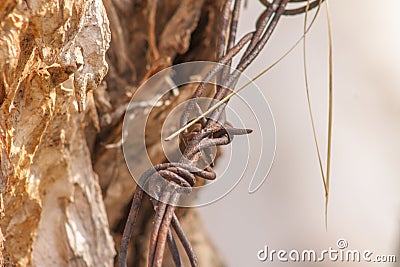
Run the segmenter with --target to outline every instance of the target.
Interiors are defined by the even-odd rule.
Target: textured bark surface
[[[115,254],[99,185],[91,166],[90,155],[85,139],[85,126],[89,120],[97,120],[91,115],[94,107],[88,107],[86,115],[77,111],[79,106],[83,111],[87,92],[90,99],[90,90],[95,89],[106,73],[105,53],[109,46],[110,34],[106,13],[100,0],[82,1],[32,0],[30,1],[2,1],[0,5],[0,69],[1,178],[0,196],[1,228],[0,240],[3,264],[23,266],[64,266],[68,264],[79,266],[109,266],[112,262]]]
[[[121,148],[121,126],[125,108],[136,88],[154,73],[175,63],[196,60],[215,60],[216,37],[222,1],[202,0],[192,1],[166,0],[162,1],[92,0],[5,0],[0,3],[0,119],[1,142],[0,161],[0,266],[112,266],[134,190],[136,186],[125,164]],[[223,266],[222,262],[207,236],[194,208],[179,212],[184,227],[198,255],[201,266]],[[168,95],[163,104],[151,113],[149,127],[153,128],[146,140],[150,155],[154,164],[165,161],[161,148],[159,134],[160,126],[170,110],[191,95],[193,85],[179,88],[179,93]],[[153,216],[153,207],[145,200],[131,246],[130,266],[145,266],[148,242]],[[138,155],[134,160],[140,166],[144,155]],[[171,259],[166,255],[165,266],[171,266]],[[143,109],[137,109],[137,115],[146,115]],[[107,59],[109,68],[107,77],[102,81],[107,72]]]

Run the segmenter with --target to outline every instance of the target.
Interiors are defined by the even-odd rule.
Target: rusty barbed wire
[[[189,194],[196,181],[196,177],[208,180],[214,180],[216,175],[212,168],[213,158],[211,164],[203,168],[195,167],[202,153],[211,147],[226,145],[232,142],[235,135],[242,135],[250,133],[250,129],[236,129],[229,123],[219,119],[227,103],[212,112],[208,119],[204,118],[200,120],[197,126],[182,132],[181,137],[186,146],[179,162],[159,164],[144,172],[138,184],[146,186],[148,190],[159,197],[159,201],[152,199],[155,212],[154,223],[151,235],[148,256],[148,267],[161,267],[166,243],[169,247],[175,266],[184,266],[174,237],[172,233],[172,228],[183,247],[192,267],[199,265],[195,252],[184,232],[175,213],[176,204],[181,194]],[[186,125],[190,114],[194,111],[200,114],[200,108],[195,101],[201,96],[205,88],[220,70],[224,70],[220,76],[223,86],[217,86],[216,92],[213,99],[219,101],[229,94],[238,81],[240,73],[244,71],[255,59],[268,41],[282,15],[294,15],[301,14],[316,7],[320,7],[323,0],[274,0],[270,2],[266,0],[259,0],[266,7],[257,20],[255,30],[245,35],[236,43],[237,26],[240,13],[241,0],[226,0],[223,6],[219,38],[219,45],[217,49],[218,63],[206,76],[203,82],[198,85],[186,107],[180,122],[182,126]],[[128,246],[143,197],[144,189],[137,185],[121,242],[121,247],[119,257],[119,267],[126,267]],[[230,72],[223,67],[232,65],[232,60],[245,46],[246,48],[234,71]],[[156,174],[168,181],[167,185],[161,188],[154,181]],[[287,8],[287,4],[306,2],[304,6],[293,8]]]

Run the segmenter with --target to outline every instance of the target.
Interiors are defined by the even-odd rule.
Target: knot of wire
[[[181,194],[189,194],[196,182],[196,177],[208,180],[214,180],[216,175],[212,168],[213,164],[213,158],[211,164],[203,168],[196,167],[202,153],[212,147],[230,144],[235,135],[241,135],[251,133],[250,129],[236,129],[228,122],[220,120],[229,99],[222,105],[213,111],[208,118],[201,118],[197,127],[193,129],[186,129],[181,136],[183,140],[187,145],[179,162],[159,164],[154,166],[142,174],[138,184],[148,186],[148,190],[158,196],[158,200],[152,199],[155,212],[154,222],[150,240],[147,260],[149,267],[161,267],[166,244],[169,246],[175,266],[184,266],[174,237],[171,228],[173,228],[185,251],[191,266],[199,266],[198,260],[191,244],[185,234],[175,213],[176,205]],[[275,0],[271,2],[267,0],[260,0],[265,8],[257,20],[255,30],[246,34],[236,43],[236,35],[241,3],[241,0],[226,0],[223,6],[220,26],[219,43],[217,51],[218,64],[209,71],[202,82],[198,85],[186,107],[181,119],[181,126],[187,125],[190,112],[201,114],[201,110],[195,100],[201,97],[205,88],[216,75],[222,71],[222,75],[218,78],[222,80],[222,85],[218,85],[212,103],[220,101],[230,93],[235,86],[241,73],[250,65],[259,54],[269,39],[282,15],[295,15],[303,13],[315,7],[320,7],[322,0]],[[127,255],[130,239],[134,228],[134,224],[143,198],[144,189],[137,185],[121,242],[119,257],[119,267],[125,267],[127,262]],[[232,58],[244,49],[245,50],[233,72],[223,67],[232,66]],[[157,174],[169,182],[164,186],[160,187],[159,183],[151,182]],[[302,6],[291,9],[287,8],[288,3],[296,3],[299,2],[307,2]]]

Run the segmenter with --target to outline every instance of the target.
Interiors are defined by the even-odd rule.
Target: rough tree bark
[[[107,17],[101,1],[69,1],[63,2],[55,1],[3,1],[0,7],[1,33],[0,39],[1,103],[1,115],[0,120],[2,141],[1,152],[1,230],[3,237],[3,260],[5,265],[31,266],[74,265],[80,266],[109,265],[113,262],[114,250],[100,189],[95,174],[90,166],[90,152],[86,146],[84,127],[87,122],[94,119],[90,112],[94,112],[94,108],[88,108],[86,113],[78,113],[77,107],[83,110],[86,93],[96,88],[106,73],[105,53],[109,46],[110,36]]]
[[[0,4],[0,128],[1,139],[0,158],[0,266],[112,266],[135,186],[124,162],[120,142],[123,111],[131,96],[142,82],[156,72],[175,63],[196,60],[215,60],[216,38],[222,0],[162,0],[103,0],[2,0]],[[223,266],[222,261],[207,236],[194,209],[180,211],[182,223],[198,255],[201,266]],[[167,102],[152,113],[150,120],[154,131],[146,140],[152,160],[155,164],[165,161],[159,141],[159,126],[173,107],[190,96],[193,86],[186,86],[176,95],[170,95]],[[144,206],[133,238],[145,241],[132,244],[129,263],[133,266],[146,266],[147,242],[153,214],[150,204]],[[136,160],[139,167],[142,160],[139,154]],[[165,266],[169,266],[171,260],[166,257]]]

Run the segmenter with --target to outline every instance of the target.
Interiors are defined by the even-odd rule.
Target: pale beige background
[[[334,46],[334,116],[331,195],[329,209],[329,228],[327,233],[324,227],[324,195],[308,115],[302,67],[302,50],[300,46],[274,69],[257,82],[269,101],[276,121],[277,137],[277,148],[275,161],[267,180],[256,194],[247,194],[249,180],[243,179],[236,189],[220,201],[206,207],[198,208],[211,235],[230,266],[236,267],[249,266],[310,266],[309,263],[279,263],[258,262],[256,252],[266,244],[272,249],[311,249],[320,250],[336,246],[337,239],[346,238],[350,249],[371,250],[378,254],[396,254],[400,263],[399,249],[400,245],[400,93],[400,0],[373,1],[369,0],[330,0],[332,17]],[[327,59],[328,47],[325,8],[308,36],[308,62],[312,99],[320,143],[325,145],[326,135],[328,69]],[[301,34],[303,19],[299,17],[282,19],[273,37],[259,58],[246,73],[252,77],[289,48]],[[257,1],[249,1],[249,7],[241,14],[240,35],[252,29],[255,17],[260,13],[261,8]],[[316,263],[311,266],[397,266],[396,264],[363,264],[329,263]]]

